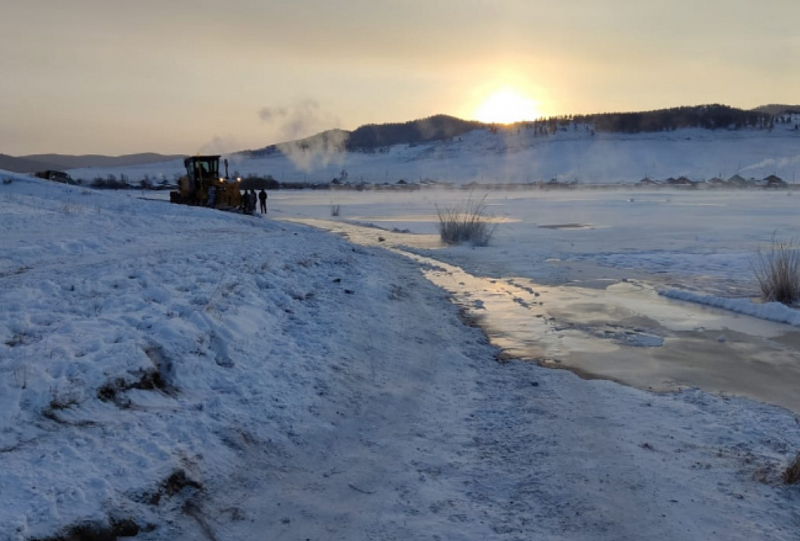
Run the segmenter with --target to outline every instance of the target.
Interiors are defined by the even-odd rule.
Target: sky
[[[0,153],[18,156],[37,153],[98,154],[116,155],[140,152],[195,154],[258,148],[335,128],[351,130],[368,123],[402,122],[438,114],[503,122],[554,115],[640,110],[718,102],[747,109],[770,103],[799,103],[800,91],[800,3],[795,0],[675,0],[668,2],[620,0],[351,0],[346,2],[254,0],[173,0],[166,2],[151,0],[6,0],[0,4],[0,34],[5,45],[0,56]]]

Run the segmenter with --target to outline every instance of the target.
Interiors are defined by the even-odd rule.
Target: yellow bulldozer
[[[225,176],[221,176],[219,170],[220,156],[198,156],[187,157],[184,161],[187,174],[180,178],[178,189],[170,192],[170,202],[175,203],[210,207],[225,210],[237,210],[241,208],[242,199],[238,179],[230,180],[227,174],[227,160],[224,160],[226,172]]]

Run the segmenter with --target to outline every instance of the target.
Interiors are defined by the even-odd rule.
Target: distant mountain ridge
[[[567,117],[573,121],[592,125],[596,131],[612,133],[630,133],[668,131],[684,128],[721,129],[740,129],[746,127],[769,128],[773,121],[772,114],[754,110],[749,111],[718,104],[685,106],[641,112],[621,113],[608,113]]]
[[[92,154],[82,155],[41,154],[22,156],[22,158],[32,160],[54,164],[58,166],[57,169],[70,169],[90,167],[108,167],[138,165],[149,163],[156,163],[185,157],[185,155],[166,155],[155,153],[136,153],[118,156],[109,156]]]
[[[370,124],[361,126],[352,131],[337,129],[325,131],[315,135],[298,140],[272,145],[259,149],[242,151],[237,154],[250,158],[263,156],[279,152],[287,152],[299,150],[318,149],[341,151],[372,151],[378,148],[388,147],[400,144],[416,144],[448,139],[478,129],[492,127],[484,122],[464,120],[456,117],[441,114],[421,119],[400,123]]]
[[[16,157],[0,154],[0,169],[21,173],[31,173],[48,170],[63,170],[92,167],[121,167],[163,162],[186,157],[182,155],[164,155],[156,153],[137,153],[119,156],[87,155],[37,154]]]
[[[370,124],[362,126],[351,132],[346,144],[347,150],[358,150],[392,146],[396,144],[415,144],[441,140],[455,137],[474,130],[488,127],[489,125],[482,122],[465,120],[447,115],[436,115],[430,117],[402,123]]]
[[[639,112],[620,112],[578,115],[563,115],[504,125],[468,120],[442,114],[405,122],[363,125],[351,131],[338,129],[328,130],[302,139],[234,153],[249,159],[277,153],[296,153],[310,150],[328,152],[374,152],[397,145],[413,145],[447,140],[480,129],[527,129],[539,134],[552,134],[570,125],[583,124],[586,129],[610,133],[631,133],[669,131],[681,128],[694,127],[708,129],[738,129],[742,128],[771,129],[783,114],[800,114],[800,105],[769,104],[748,110],[717,104],[686,106]],[[89,155],[37,154],[16,157],[0,154],[0,169],[21,173],[30,173],[46,170],[70,170],[75,169],[125,167],[158,163],[184,158],[184,155],[166,155],[155,153],[139,153],[119,156]]]
[[[327,151],[371,152],[396,145],[409,145],[446,140],[479,129],[504,129],[525,128],[543,134],[554,133],[568,125],[579,123],[598,132],[615,133],[632,133],[670,131],[682,128],[725,129],[739,129],[744,128],[771,129],[776,117],[792,111],[793,106],[773,105],[751,110],[746,110],[719,104],[694,105],[639,112],[620,112],[555,116],[532,121],[522,121],[506,125],[495,124],[460,119],[449,115],[438,115],[402,123],[370,124],[361,126],[352,131],[340,130],[330,130],[302,139],[236,153],[251,158],[282,152],[323,148]]]
[[[409,137],[402,129],[394,139],[374,139],[370,141],[393,142],[393,146],[347,148],[348,130],[329,130],[307,138],[271,146],[255,151],[227,155],[235,177],[272,178],[284,187],[327,187],[333,183],[355,186],[402,184],[505,185],[560,183],[611,184],[674,179],[700,182],[707,179],[728,179],[737,173],[749,183],[775,176],[800,188],[797,154],[800,147],[800,115],[773,115],[718,106],[704,106],[640,113],[622,113],[589,117],[557,117],[509,125],[490,125],[448,138],[452,132],[434,130]],[[136,186],[143,182],[175,181],[184,171],[180,160],[120,168],[93,168],[70,170],[72,177],[86,183],[115,178]],[[443,139],[416,144],[421,136]]]
[[[41,171],[49,169],[57,169],[50,163],[36,161],[29,159],[0,154],[0,169],[16,173],[32,173],[37,171]]]

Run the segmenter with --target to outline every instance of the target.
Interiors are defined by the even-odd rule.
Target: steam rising
[[[310,99],[306,99],[288,107],[264,107],[259,112],[259,116],[263,122],[274,125],[285,139],[289,141],[308,136],[333,127],[339,124],[339,120],[334,116],[322,110],[317,101]]]
[[[743,172],[747,171],[771,168],[781,169],[800,164],[800,154],[792,157],[772,158],[765,159],[758,163],[741,168]]]
[[[201,146],[198,150],[197,154],[225,154],[237,151],[242,148],[241,144],[232,135],[213,137],[211,141]]]
[[[330,129],[340,123],[335,116],[322,110],[319,104],[315,100],[307,99],[288,107],[264,107],[258,113],[261,120],[275,129],[286,142],[277,145],[283,154],[299,169],[308,172],[331,164],[344,162],[344,146],[349,135],[345,130]]]

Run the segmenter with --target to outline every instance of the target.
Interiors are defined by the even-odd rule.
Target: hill
[[[609,133],[630,133],[672,131],[685,128],[722,129],[738,129],[750,127],[767,128],[773,124],[773,115],[786,112],[791,106],[764,106],[779,112],[775,113],[758,110],[748,111],[719,104],[685,106],[639,112],[619,112],[578,115],[555,116],[532,121],[524,121],[505,125],[466,120],[447,115],[438,115],[401,123],[369,124],[361,126],[352,131],[340,130],[330,130],[304,139],[268,146],[260,149],[244,151],[238,154],[251,158],[275,153],[282,149],[307,150],[320,148],[361,152],[369,152],[398,145],[413,145],[447,140],[476,130],[527,129],[543,135],[555,133],[565,127],[580,124],[594,131]]]
[[[643,112],[621,113],[608,113],[567,117],[573,121],[592,125],[596,131],[615,133],[631,133],[669,131],[684,128],[723,129],[740,129],[746,127],[768,127],[773,119],[770,113],[755,111],[748,111],[718,104],[677,107]]]
[[[17,173],[32,173],[38,171],[42,171],[50,169],[60,169],[56,166],[54,164],[43,161],[0,154],[0,169]]]
[[[260,149],[244,151],[236,154],[249,158],[260,157],[280,152],[284,154],[315,150],[336,151],[372,152],[377,149],[400,145],[416,144],[446,140],[475,130],[489,127],[491,125],[475,121],[469,121],[446,115],[436,115],[431,117],[400,123],[370,124],[361,126],[352,131],[336,129],[323,132],[303,139],[271,145]]]
[[[50,169],[69,169],[93,167],[120,167],[163,162],[184,157],[184,155],[164,155],[156,153],[138,153],[118,156],[110,156],[90,154],[86,155],[40,154],[21,156],[22,159],[51,164]]]
[[[138,153],[119,156],[89,155],[37,154],[16,157],[3,154],[0,154],[0,169],[18,173],[33,173],[48,170],[67,170],[71,169],[101,167],[107,168],[136,166],[146,164],[160,163],[185,157],[181,155],[164,155],[156,153]]]
[[[586,183],[632,183],[646,177],[660,180],[685,176],[693,180],[730,177],[735,174],[759,180],[774,174],[789,182],[796,182],[800,155],[800,114],[775,116],[765,112],[743,110],[717,104],[646,111],[572,115],[504,125],[465,121],[445,114],[403,123],[369,124],[352,131],[329,130],[307,138],[229,155],[232,175],[270,177],[284,184],[303,183],[329,184],[334,178],[339,182],[375,184],[430,181],[461,184],[549,182],[553,180]],[[131,166],[71,170],[72,177],[89,181],[114,175],[136,185],[143,179],[172,181],[184,172],[181,160]]]
[[[464,120],[446,115],[436,115],[426,118],[403,123],[371,124],[362,126],[351,132],[346,144],[347,149],[352,151],[369,150],[401,144],[416,144],[444,140],[464,134],[477,129],[485,128],[490,125],[481,122]]]
[[[312,136],[297,140],[278,144],[274,144],[255,150],[245,150],[234,154],[234,156],[242,158],[254,158],[263,157],[278,153],[288,153],[291,151],[306,151],[322,149],[327,149],[334,152],[342,152],[346,150],[345,143],[352,133],[346,130],[335,129],[328,130]]]
[[[755,108],[754,111],[765,113],[772,115],[795,114],[800,114],[800,105],[771,104]]]

